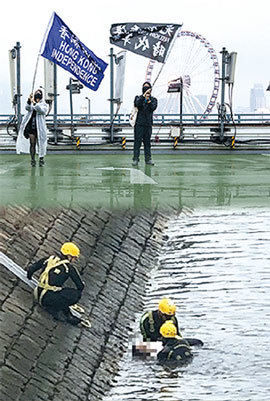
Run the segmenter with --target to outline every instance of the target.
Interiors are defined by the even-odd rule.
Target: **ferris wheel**
[[[183,91],[183,105],[182,103],[183,114],[201,114],[200,119],[206,119],[211,112],[216,102],[218,94],[220,81],[220,72],[218,60],[216,53],[212,46],[202,35],[188,31],[180,31],[172,48],[165,64],[160,69],[160,64],[151,59],[148,65],[146,72],[146,80],[152,82],[156,81],[154,87],[155,95],[159,101],[159,105],[156,112],[162,114],[179,114],[180,98],[179,93],[174,93],[173,89],[181,80]]]

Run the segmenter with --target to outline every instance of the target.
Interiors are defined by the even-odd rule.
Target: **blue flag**
[[[104,72],[108,64],[98,57],[78,39],[78,38],[68,27],[56,13],[54,12],[52,16],[43,41],[41,55],[63,68],[72,74],[87,87],[95,91],[97,90],[104,76]]]

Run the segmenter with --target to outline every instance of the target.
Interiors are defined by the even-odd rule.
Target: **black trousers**
[[[57,312],[62,311],[67,318],[72,321],[74,320],[70,313],[69,306],[73,305],[77,303],[81,297],[81,291],[73,288],[63,288],[62,290],[56,291],[48,290],[42,299],[42,306],[51,314],[57,318]],[[76,317],[74,323],[77,323]]]
[[[152,126],[147,126],[135,125],[134,132],[134,145],[133,156],[133,160],[139,160],[140,154],[140,150],[142,142],[143,142],[144,146],[144,152],[145,160],[146,162],[150,160],[151,158],[151,144]]]

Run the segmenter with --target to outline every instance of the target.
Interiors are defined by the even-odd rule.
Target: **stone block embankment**
[[[76,265],[86,283],[81,302],[85,308],[92,324],[91,330],[80,328],[56,321],[33,301],[32,290],[0,264],[0,380],[1,384],[0,401],[92,401],[101,400],[111,386],[111,382],[118,369],[118,363],[127,348],[128,335],[137,311],[142,310],[145,284],[154,265],[162,242],[163,229],[169,217],[159,212],[146,212],[138,215],[133,212],[113,213],[107,210],[67,209],[29,209],[25,207],[8,207],[0,211],[0,250],[25,269],[31,263],[45,256],[56,253],[63,242],[71,240],[78,244],[81,250],[81,256]]]

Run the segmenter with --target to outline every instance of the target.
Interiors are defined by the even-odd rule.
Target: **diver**
[[[69,307],[76,304],[81,297],[84,285],[79,273],[72,263],[74,263],[80,255],[80,250],[73,242],[65,242],[61,248],[61,255],[58,256],[54,255],[40,259],[40,260],[29,267],[27,273],[27,278],[31,279],[34,273],[39,270],[42,269],[38,284],[34,291],[35,297],[41,306],[57,320],[61,320],[61,311],[66,321],[73,325],[77,325],[82,322],[82,319],[72,315]],[[69,277],[75,284],[76,288],[66,287],[62,286]]]
[[[162,342],[164,347],[157,355],[158,360],[160,364],[169,366],[174,367],[188,363],[193,357],[190,346],[191,345],[188,340],[183,338],[177,334],[177,330],[175,325],[172,320],[168,320],[160,327],[160,333],[163,338]]]
[[[143,337],[143,341],[162,341],[162,336],[160,333],[160,329],[164,322],[169,319],[172,320],[175,325],[176,329],[176,333],[179,335],[178,321],[175,315],[176,307],[172,300],[168,298],[162,298],[159,302],[158,310],[152,311],[148,311],[143,314],[140,320],[140,330]]]

